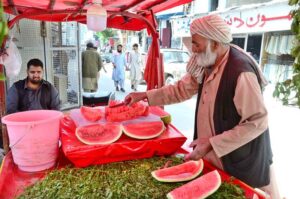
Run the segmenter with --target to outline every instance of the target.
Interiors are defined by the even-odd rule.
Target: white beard
[[[196,53],[196,57],[198,65],[204,67],[209,67],[215,64],[217,56],[217,54],[216,53],[211,51],[210,42],[209,42],[206,48],[206,51],[201,53]]]

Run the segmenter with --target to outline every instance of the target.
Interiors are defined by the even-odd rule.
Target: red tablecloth
[[[88,145],[84,144],[78,140],[75,134],[76,127],[76,123],[69,116],[65,116],[61,121],[61,134],[62,148],[65,155],[76,167],[85,167],[91,165],[101,164],[113,162],[153,157],[155,155],[161,156],[164,155],[170,155],[178,151],[187,139],[184,135],[183,135],[172,125],[167,125],[166,130],[158,137],[153,139],[141,140],[130,138],[124,134],[122,135],[120,139],[113,143],[108,145]],[[151,107],[150,112],[154,112],[153,109],[161,109],[158,107]],[[154,114],[159,115],[158,110]]]

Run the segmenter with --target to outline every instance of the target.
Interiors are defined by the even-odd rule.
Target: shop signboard
[[[290,14],[292,7],[286,3],[275,4],[271,4],[267,6],[263,6],[257,7],[250,9],[244,9],[234,10],[226,12],[220,14],[230,26],[233,34],[245,33],[264,32],[281,31],[285,30],[289,30],[291,26],[292,18]]]
[[[279,31],[290,30],[292,19],[290,12],[293,8],[286,3],[288,2],[281,2],[279,3],[261,4],[257,6],[253,5],[249,5],[245,7],[237,7],[237,8],[225,11],[221,11],[215,12],[223,17],[224,19],[230,26],[233,34],[235,34],[265,32]],[[177,18],[171,19],[172,27],[172,33],[174,37],[190,37],[190,25],[193,20],[196,16],[185,16],[187,17]]]

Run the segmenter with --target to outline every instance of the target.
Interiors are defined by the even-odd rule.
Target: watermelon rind
[[[191,180],[195,178],[202,172],[204,165],[203,160],[201,159],[197,161],[191,160],[182,164],[171,167],[161,169],[157,170],[151,172],[151,175],[157,180],[163,182],[182,182]]]
[[[137,139],[151,139],[159,136],[165,131],[165,127],[163,122],[161,121],[156,121],[154,122],[146,122],[134,124],[123,124],[123,132],[129,137]],[[149,135],[138,135],[134,133],[133,133],[132,127],[138,127],[136,128],[142,127],[144,128],[141,128],[141,131],[146,130],[146,128],[152,128],[150,129],[154,131]],[[152,127],[156,125],[159,125],[159,129],[155,129]],[[147,124],[147,126],[143,126],[143,124]]]
[[[89,125],[78,127],[76,129],[75,134],[78,139],[79,140],[83,143],[89,145],[105,145],[110,144],[116,141],[121,137],[122,133],[122,129],[120,125],[116,124],[91,124],[93,125]],[[110,125],[110,129],[113,129],[113,127],[117,127],[119,128],[117,133],[108,140],[102,141],[99,137],[99,140],[95,141],[92,142],[85,139],[80,136],[78,132],[83,128],[88,128],[92,126],[97,126],[99,125],[103,125],[101,126]],[[113,131],[112,133],[109,135],[112,135]]]
[[[155,107],[151,109],[151,113],[160,117],[160,118],[164,123],[166,125],[170,124],[172,122],[172,118],[171,115],[162,109],[158,107]]]
[[[166,115],[164,116],[159,117],[161,118],[161,119],[164,123],[166,125],[170,124],[172,121],[171,115]]]
[[[168,193],[167,196],[168,199],[191,199],[193,198],[202,199],[206,198],[216,192],[221,185],[222,181],[221,182],[221,177],[218,171],[214,170],[206,174],[175,189]]]

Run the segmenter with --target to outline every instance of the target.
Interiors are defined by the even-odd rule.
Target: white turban
[[[229,26],[224,20],[223,18],[218,15],[208,15],[194,20],[191,25],[190,30],[191,34],[198,34],[203,37],[209,39],[222,43],[229,43],[232,41],[232,37],[231,30]]]

